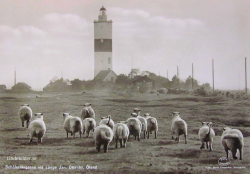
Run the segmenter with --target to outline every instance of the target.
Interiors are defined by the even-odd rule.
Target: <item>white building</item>
[[[112,22],[110,19],[109,21],[107,20],[106,9],[102,6],[99,13],[98,20],[94,20],[94,77],[96,77],[98,73],[102,70],[112,70],[112,61],[113,63],[112,56]]]

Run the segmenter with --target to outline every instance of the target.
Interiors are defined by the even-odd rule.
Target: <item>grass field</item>
[[[250,100],[236,100],[228,98],[216,97],[207,97],[188,95],[172,95],[164,94],[158,96],[154,94],[119,94],[113,93],[95,92],[83,94],[79,93],[41,93],[39,98],[35,98],[36,94],[22,94],[0,93],[0,144],[1,152],[0,162],[1,164],[0,173],[101,173],[214,173],[249,173],[250,167]],[[141,115],[148,111],[153,116],[157,118],[159,126],[158,138],[154,139],[153,133],[148,140],[141,137],[141,141],[136,141],[131,137],[128,142],[126,148],[114,149],[115,143],[111,142],[108,152],[106,153],[96,151],[94,142],[91,131],[90,138],[80,138],[78,133],[76,140],[71,137],[67,140],[65,131],[63,128],[63,119],[62,114],[67,111],[72,115],[79,116],[84,103],[90,102],[96,114],[96,120],[98,124],[101,116],[111,115],[114,122],[125,120],[130,117],[133,108],[137,107],[141,109]],[[222,146],[220,138],[222,133],[222,129],[227,126],[240,129],[244,136],[243,160],[233,160],[230,152],[229,156],[231,164],[226,168],[222,168],[218,163],[218,159],[226,156]],[[22,127],[17,113],[20,106],[25,103],[29,103],[34,113],[40,112],[44,112],[44,119],[47,129],[42,144],[37,144],[37,139],[34,139],[32,144],[29,144],[28,129]],[[178,145],[171,138],[170,128],[173,110],[181,113],[181,117],[188,123],[188,144],[184,144],[184,138],[182,135]],[[214,151],[210,152],[206,149],[200,150],[201,143],[198,138],[198,131],[201,125],[200,121],[212,121],[216,135],[213,145]],[[43,169],[6,169],[10,166],[22,166],[28,166],[43,167]],[[32,160],[9,160],[11,157],[32,157]]]

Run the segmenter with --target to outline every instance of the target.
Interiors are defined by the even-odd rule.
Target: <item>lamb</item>
[[[155,134],[155,140],[157,137],[158,127],[158,123],[156,118],[152,117],[151,114],[147,113],[144,114],[144,115],[147,121],[147,137],[149,140],[149,134],[151,134],[154,130]]]
[[[184,134],[185,140],[185,144],[187,144],[187,123],[182,119],[181,119],[179,114],[181,113],[178,112],[173,112],[173,116],[171,128],[172,134],[172,139],[174,139],[173,135],[177,135],[176,136],[175,142],[176,140],[178,144],[179,142],[179,136],[183,134]]]
[[[144,134],[144,139],[146,139],[147,125],[147,121],[144,117],[140,116],[140,112],[141,110],[137,108],[132,109],[135,111],[133,112],[137,114],[137,116],[136,115],[132,115],[133,117],[137,117],[139,119],[142,125],[141,129],[142,128],[141,130]]]
[[[22,123],[22,127],[24,127],[24,123],[26,120],[26,127],[28,128],[30,121],[32,117],[32,110],[29,106],[29,104],[23,104],[20,108],[18,112],[18,114],[20,118]]]
[[[67,139],[68,137],[68,133],[72,133],[70,134],[74,136],[72,137],[75,138],[75,133],[78,132],[79,132],[80,136],[81,139],[81,136],[83,128],[82,120],[78,117],[72,116],[68,113],[63,113],[64,124],[63,125],[67,135]]]
[[[106,124],[102,124],[97,127],[96,128],[94,131],[93,136],[94,138],[97,151],[100,152],[101,145],[105,146],[104,147],[104,153],[106,153],[108,149],[108,145],[109,145],[113,138],[113,133],[112,129],[108,126],[109,124],[110,118],[109,116],[109,120]]]
[[[128,135],[134,135],[136,141],[136,137],[138,141],[140,141],[140,137],[142,124],[141,124],[140,120],[136,117],[131,117],[133,118],[129,118],[129,119],[123,123],[126,123],[128,127],[130,134]],[[136,113],[131,113],[132,116],[137,115]]]
[[[114,126],[114,122],[111,118],[111,115],[107,115],[109,116],[101,117],[101,122],[100,120],[99,125],[104,124],[106,125],[108,122],[108,125],[112,130]]]
[[[242,132],[240,130],[227,127],[223,129],[225,130],[224,131],[221,137],[222,144],[226,153],[228,159],[228,150],[230,150],[232,154],[233,159],[237,159],[236,154],[238,148],[240,155],[240,160],[242,160],[242,150],[244,145],[244,141]]]
[[[33,138],[33,137],[37,137],[38,139],[38,143],[42,143],[42,139],[45,134],[46,130],[46,126],[44,121],[43,120],[43,113],[38,113],[34,114],[36,116],[35,120],[34,120],[29,124],[28,128],[30,132],[30,139],[29,143],[31,143]]]
[[[215,138],[215,133],[213,129],[211,128],[212,126],[212,122],[200,122],[202,123],[202,126],[199,130],[198,134],[199,138],[202,143],[201,147],[199,148],[202,149],[203,149],[205,144],[203,143],[206,143],[206,147],[208,150],[208,147],[211,152],[213,150],[212,145],[214,136]]]
[[[91,103],[85,103],[83,106],[85,107],[81,110],[81,114],[79,115],[81,115],[81,119],[84,120],[86,118],[91,118],[95,119],[95,113],[92,107],[91,108]]]
[[[96,128],[96,121],[92,118],[85,118],[83,121],[83,135],[85,132],[85,130],[87,135],[86,138],[88,138],[89,137],[89,133],[92,129],[94,133],[94,129]]]
[[[117,148],[117,144],[119,139],[120,145],[121,148],[125,148],[126,147],[126,143],[128,139],[129,134],[129,130],[127,125],[122,123],[119,123],[115,124],[113,129],[115,144],[116,142],[115,148]]]

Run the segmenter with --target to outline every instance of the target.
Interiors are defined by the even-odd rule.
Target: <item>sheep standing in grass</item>
[[[140,141],[140,137],[142,124],[141,124],[140,120],[136,117],[134,117],[134,116],[138,115],[135,113],[131,113],[131,114],[133,117],[128,119],[126,122],[123,122],[127,124],[130,134],[128,135],[134,135],[136,141],[136,137],[138,141]]]
[[[106,125],[108,122],[108,125],[112,130],[114,126],[114,122],[111,118],[111,115],[108,116],[102,117],[101,118],[101,122],[100,120],[99,125],[104,124]]]
[[[122,123],[119,123],[115,124],[113,129],[115,144],[116,142],[115,148],[117,148],[118,141],[119,139],[120,145],[121,148],[125,148],[126,147],[126,143],[128,139],[129,134],[129,130],[127,125]]]
[[[43,113],[37,113],[33,115],[37,116],[36,117],[35,120],[34,120],[30,123],[28,128],[30,132],[30,139],[29,143],[31,143],[33,138],[33,137],[37,137],[38,138],[38,142],[42,143],[42,139],[45,134],[46,130],[45,122],[43,120]]]
[[[223,129],[225,130],[224,131],[221,137],[222,144],[226,153],[228,159],[228,150],[230,150],[232,154],[233,159],[237,159],[236,155],[237,151],[237,149],[239,150],[240,158],[241,161],[242,159],[242,150],[244,145],[244,141],[242,132],[240,130],[227,127]]]
[[[83,135],[85,132],[86,131],[87,136],[86,136],[88,139],[90,131],[93,130],[93,133],[95,128],[96,128],[96,121],[92,118],[85,118],[83,121]]]
[[[106,153],[108,149],[108,145],[109,145],[113,138],[113,133],[112,129],[108,126],[109,124],[110,118],[109,116],[109,121],[105,124],[101,124],[94,130],[93,137],[94,138],[97,151],[100,152],[101,145],[105,146],[104,147],[104,152]]]
[[[81,138],[81,136],[83,128],[82,120],[78,117],[71,116],[69,113],[63,113],[64,124],[63,125],[67,135],[67,139],[68,137],[68,133],[71,133],[71,136],[72,134],[75,139],[75,133],[78,132],[79,132]]]
[[[81,119],[84,120],[86,118],[91,118],[95,119],[95,113],[92,107],[91,108],[91,103],[85,103],[83,106],[85,107],[81,110],[81,114],[79,115],[81,115]]]
[[[212,146],[213,138],[215,137],[215,133],[213,129],[212,128],[212,122],[200,122],[202,123],[202,127],[200,128],[198,133],[200,141],[202,142],[202,144],[200,148],[201,149],[203,149],[205,145],[206,142],[206,148],[210,150],[211,151],[213,150]]]
[[[144,135],[144,139],[146,139],[147,125],[147,121],[144,117],[140,116],[140,112],[141,110],[137,108],[132,109],[135,111],[133,112],[137,114],[136,118],[137,117],[139,119],[142,125],[141,129],[142,127],[141,131],[142,131]],[[136,117],[134,115],[131,116]]]
[[[26,127],[28,128],[30,121],[32,117],[32,111],[28,104],[23,104],[20,108],[18,114],[20,118],[22,123],[22,127],[24,127],[24,123],[26,120]]]
[[[181,119],[179,114],[181,113],[177,112],[173,112],[173,116],[171,128],[172,134],[172,139],[174,139],[173,135],[177,135],[176,136],[175,142],[176,140],[178,144],[179,142],[179,136],[183,134],[184,134],[185,140],[185,144],[187,144],[187,126],[186,122],[182,119]]]
[[[147,121],[147,137],[149,140],[149,134],[152,134],[153,130],[155,134],[155,140],[157,137],[158,127],[158,123],[156,118],[152,117],[149,113],[145,113],[144,115]]]

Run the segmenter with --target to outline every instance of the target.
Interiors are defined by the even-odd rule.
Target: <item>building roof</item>
[[[156,81],[146,76],[138,76],[136,77],[132,80],[132,83],[140,82],[144,81],[145,82],[154,82]]]
[[[31,90],[31,87],[25,83],[24,82],[20,82],[18,83],[12,87],[12,90]]]
[[[113,72],[115,74],[116,75],[114,72],[115,71],[109,70],[101,70],[95,77],[93,80],[94,81],[104,81],[104,80],[109,74]]]
[[[102,11],[104,10],[105,12],[106,10],[103,5],[101,9],[99,10]]]
[[[20,85],[28,88],[31,89],[31,87],[27,84],[23,82],[20,82],[18,83],[14,86],[19,86]]]

